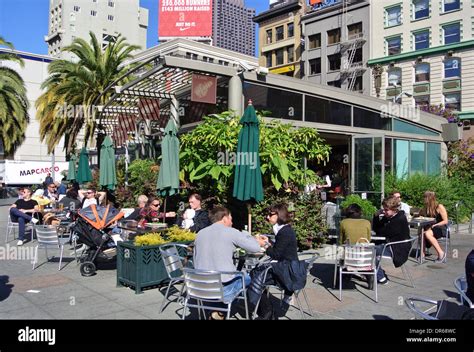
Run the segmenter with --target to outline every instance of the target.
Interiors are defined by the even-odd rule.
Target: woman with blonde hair
[[[436,201],[435,192],[429,191],[424,192],[424,207],[420,213],[424,216],[436,218],[436,223],[425,228],[424,231],[424,235],[426,240],[427,246],[432,245],[437,252],[438,256],[436,263],[442,263],[446,261],[446,253],[442,250],[437,240],[442,237],[446,237],[447,235],[448,214],[444,206]],[[421,252],[424,253],[424,247]]]

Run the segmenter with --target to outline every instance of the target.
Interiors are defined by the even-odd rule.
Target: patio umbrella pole
[[[251,204],[249,203],[247,203],[248,217],[248,230],[250,234],[252,233],[251,222]]]
[[[166,221],[166,208],[167,198],[165,195],[164,203],[163,218],[163,223],[167,222]]]

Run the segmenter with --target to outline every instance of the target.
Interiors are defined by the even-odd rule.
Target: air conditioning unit
[[[455,123],[446,123],[441,125],[442,127],[442,136],[444,141],[447,142],[453,142],[462,139],[462,131],[460,127]]]

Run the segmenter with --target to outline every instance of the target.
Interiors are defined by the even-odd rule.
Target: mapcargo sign
[[[56,162],[53,169],[51,162],[31,161],[19,161],[5,160],[5,183],[8,184],[21,185],[40,184],[46,179],[48,172],[52,176],[54,170],[55,181],[60,181],[63,177],[60,173],[65,170],[67,173],[68,167],[68,162]]]
[[[203,36],[208,37],[212,35],[212,0],[161,0],[159,3],[159,24],[158,33],[159,37],[196,37]]]

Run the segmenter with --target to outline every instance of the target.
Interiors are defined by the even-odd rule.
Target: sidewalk
[[[180,319],[182,308],[176,303],[170,303],[160,315],[158,311],[164,295],[164,289],[161,293],[156,289],[148,290],[137,296],[131,288],[116,287],[116,270],[99,270],[94,277],[82,277],[71,253],[65,249],[64,268],[58,272],[58,262],[45,262],[44,250],[39,250],[39,267],[33,272],[31,260],[17,260],[5,257],[5,253],[16,250],[16,241],[5,242],[8,207],[0,207],[0,252],[3,256],[0,261],[0,319]],[[468,235],[466,225],[460,233],[452,235],[451,255],[446,264],[435,264],[429,259],[423,265],[419,265],[411,259],[408,265],[416,286],[412,289],[404,279],[400,270],[394,268],[389,261],[384,261],[384,266],[390,279],[389,285],[379,286],[379,303],[374,302],[374,292],[367,290],[365,281],[353,280],[344,285],[342,303],[338,299],[338,290],[332,288],[334,261],[324,257],[319,258],[311,271],[311,280],[307,281],[306,292],[316,319],[412,319],[413,316],[403,302],[403,298],[415,295],[429,297],[435,299],[450,299],[456,301],[457,297],[453,284],[455,278],[464,273],[464,260],[468,253],[474,246],[474,235]],[[292,306],[284,319],[300,319],[300,312]],[[330,247],[326,246],[316,251],[321,254],[330,253]],[[301,258],[308,258],[315,251],[308,251]],[[30,248],[35,245],[27,242],[23,248]],[[303,307],[305,302],[301,295]]]

